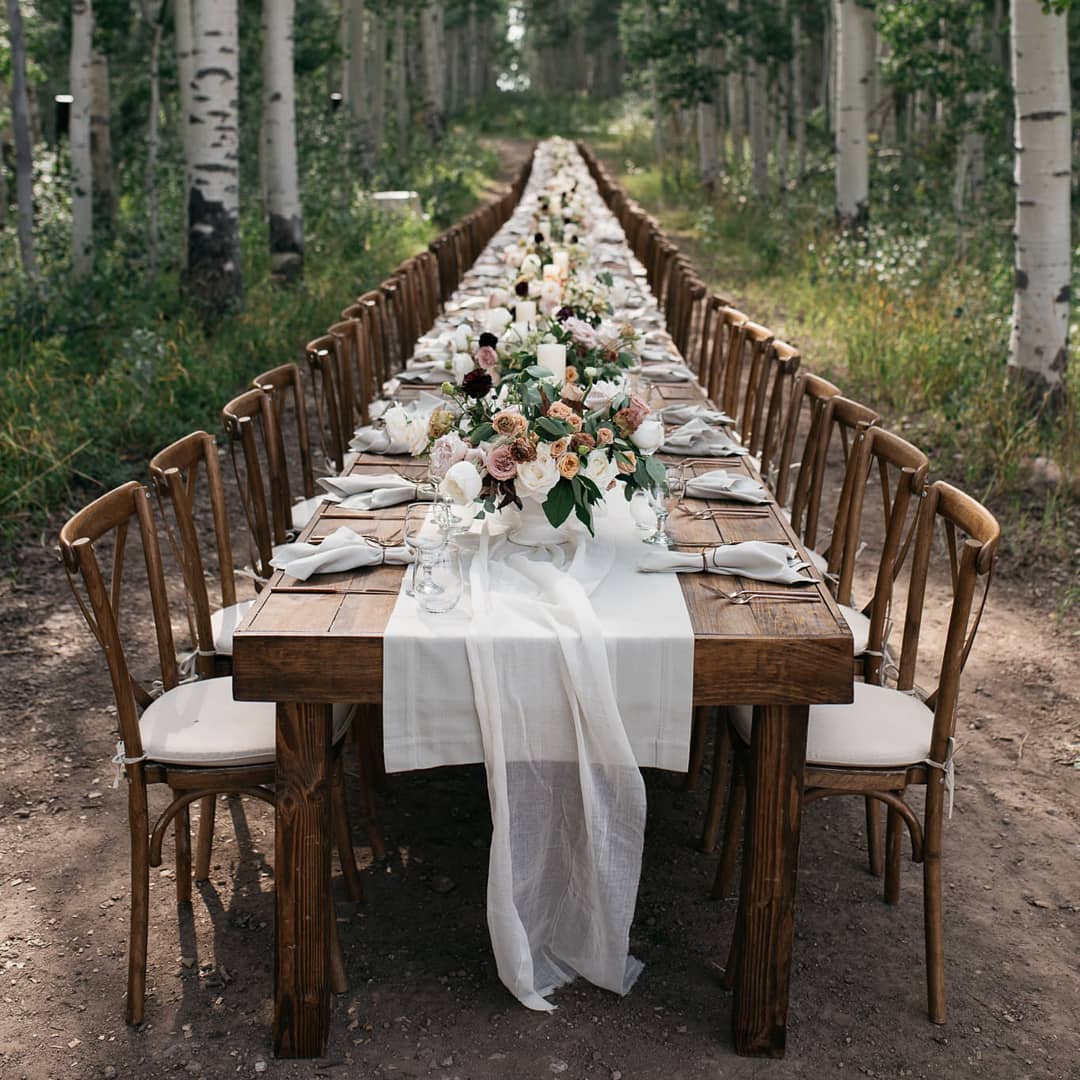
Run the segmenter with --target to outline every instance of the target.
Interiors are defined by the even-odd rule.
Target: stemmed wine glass
[[[685,492],[685,478],[683,466],[680,464],[666,467],[665,482],[662,488],[649,490],[648,495],[657,519],[656,531],[643,539],[645,543],[668,547],[674,546],[674,542],[665,529],[670,515],[669,502],[676,506]]]
[[[436,508],[429,502],[414,502],[407,505],[403,529],[403,536],[405,544],[414,557],[416,565],[422,572],[419,576],[414,572],[413,593],[419,597],[439,595],[444,589],[435,579],[432,570],[437,557],[448,543],[448,531],[441,525]]]

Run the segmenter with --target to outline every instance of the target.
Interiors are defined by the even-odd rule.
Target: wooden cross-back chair
[[[231,673],[232,635],[252,605],[252,600],[238,601],[233,559],[232,538],[215,438],[206,432],[198,431],[178,439],[154,455],[149,464],[153,491],[156,495],[170,547],[183,576],[195,646],[195,670],[201,677]],[[212,603],[208,586],[211,575],[207,548],[203,542],[197,516],[208,506],[213,524],[213,560],[217,565],[217,592],[221,603]]]
[[[275,418],[284,451],[282,467],[289,476],[289,493],[297,493],[290,503],[290,518],[291,528],[298,530],[305,526],[322,500],[315,492],[313,461],[308,425],[308,405],[302,370],[294,363],[286,363],[261,373],[253,379],[253,386],[269,395],[274,406]]]
[[[344,471],[347,451],[352,428],[347,426],[341,410],[342,399],[348,400],[343,393],[341,367],[337,338],[327,333],[307,343],[305,350],[311,375],[322,450],[329,471],[338,474]]]
[[[126,774],[130,844],[131,902],[125,1020],[138,1025],[144,1017],[149,911],[149,868],[161,865],[163,838],[171,823],[174,829],[177,902],[190,904],[192,871],[189,805],[201,804],[194,877],[199,880],[209,877],[215,799],[222,794],[243,794],[274,804],[275,704],[233,700],[231,677],[182,680],[175,649],[162,554],[147,488],[132,480],[95,500],[68,520],[60,532],[59,548],[72,591],[90,630],[105,654],[117,710],[119,738],[114,764]],[[332,765],[331,801],[341,866],[351,898],[360,899],[362,892],[353,854],[343,788],[341,758],[337,752]],[[140,564],[153,621],[153,654],[140,650],[137,670],[123,629],[133,622],[134,585],[124,574],[134,564]],[[153,784],[167,785],[173,797],[151,825],[147,788]],[[330,913],[332,981],[338,993],[345,989],[344,969]],[[347,707],[336,716],[335,743],[339,747],[351,718]],[[128,558],[129,545],[137,543],[142,551]]]
[[[290,541],[292,536],[288,479],[283,460],[284,451],[271,398],[263,390],[251,389],[232,399],[222,410],[222,417],[229,444],[231,462],[248,530],[250,559],[257,588],[273,574],[271,563],[275,547]]]
[[[342,320],[330,326],[327,332],[334,340],[338,372],[338,402],[341,430],[347,443],[357,423],[368,423],[370,403],[376,396],[383,380],[388,377],[381,336],[367,301],[359,301],[342,311]]]
[[[939,1024],[946,1022],[941,864],[943,821],[950,811],[954,784],[953,759],[960,680],[983,613],[1000,537],[999,523],[980,503],[948,483],[939,480],[925,489],[925,497],[918,500],[918,517],[904,600],[903,634],[898,664],[890,666],[888,683],[855,682],[852,704],[810,706],[803,802],[847,795],[862,797],[887,808],[884,900],[892,905],[899,901],[903,831],[909,831],[913,861],[922,863],[927,1000],[928,1019]],[[946,642],[925,689],[918,685],[920,644],[929,584],[948,598],[936,607],[946,614]],[[738,822],[745,797],[745,763],[754,720],[750,708],[740,706],[731,712],[736,751],[728,820]],[[725,895],[727,882],[722,876],[737,838],[737,825],[725,830],[725,847],[713,895]],[[913,786],[926,789],[922,821],[904,796]],[[737,925],[726,972],[733,973],[743,929]],[[944,544],[934,539],[940,531]]]

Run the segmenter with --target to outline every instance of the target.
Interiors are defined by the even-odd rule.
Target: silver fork
[[[804,593],[761,591],[742,589],[728,592],[706,581],[703,583],[707,589],[734,604],[747,604],[757,599],[793,602],[816,602],[819,598],[816,593]]]

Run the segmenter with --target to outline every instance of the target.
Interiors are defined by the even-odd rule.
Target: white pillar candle
[[[521,301],[517,303],[515,310],[517,322],[531,325],[535,323],[537,314],[537,304],[533,301]]]
[[[561,273],[558,266],[554,264],[545,264],[543,267],[543,281],[560,281]]]
[[[569,268],[569,253],[564,250],[554,251],[553,258],[553,264],[562,275],[566,274]]]
[[[537,346],[537,361],[538,365],[545,368],[553,373],[555,384],[561,384],[565,382],[566,368],[566,345],[555,343],[544,343]]]

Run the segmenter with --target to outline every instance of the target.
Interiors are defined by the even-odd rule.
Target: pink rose
[[[437,477],[441,478],[452,465],[465,459],[469,447],[456,432],[450,432],[440,437],[433,443],[430,453],[430,461],[432,473]]]
[[[510,444],[501,444],[490,451],[486,456],[485,465],[489,474],[497,480],[503,481],[511,479],[516,475],[517,465]]]
[[[490,372],[498,366],[498,355],[495,349],[491,345],[480,346],[475,356],[475,361],[482,369]]]

